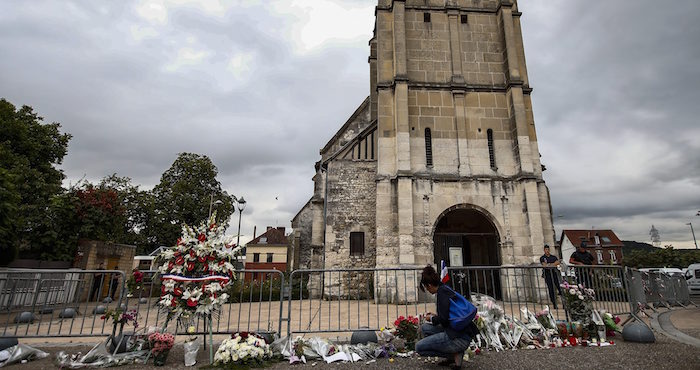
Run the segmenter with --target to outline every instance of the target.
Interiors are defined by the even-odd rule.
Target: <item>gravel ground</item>
[[[489,352],[478,356],[470,362],[464,364],[463,369],[580,369],[700,369],[700,349],[673,341],[663,335],[656,333],[657,342],[653,344],[626,343],[621,341],[610,347],[586,348],[581,347],[538,350],[524,350],[501,352]],[[305,365],[294,365],[293,368],[310,370],[325,369],[351,369],[360,366],[364,369],[445,369],[418,357],[407,359],[397,358],[392,364],[386,359],[380,359],[373,363],[347,364],[340,363],[328,364],[320,362],[310,362]],[[79,346],[53,347],[42,348],[52,354],[48,358],[26,364],[8,366],[7,369],[57,369],[53,362],[57,352],[63,350],[70,353],[87,352],[91,347]],[[170,353],[166,367],[169,369],[194,369],[183,366],[183,348],[177,345]],[[150,364],[146,365],[140,364],[122,366],[120,369],[157,369]],[[208,353],[200,349],[198,365],[208,363]],[[292,366],[285,363],[274,364],[271,369],[287,368]]]

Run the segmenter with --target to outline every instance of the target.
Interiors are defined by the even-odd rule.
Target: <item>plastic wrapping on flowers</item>
[[[214,366],[241,365],[263,365],[266,360],[272,359],[273,355],[270,347],[263,338],[252,333],[247,333],[244,335],[237,333],[230,338],[223,341],[217,350],[214,356]]]
[[[572,320],[580,322],[585,327],[590,326],[593,307],[594,291],[581,285],[570,284],[565,281],[560,285],[562,289],[562,293]]]

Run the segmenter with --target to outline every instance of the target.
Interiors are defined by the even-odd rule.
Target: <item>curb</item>
[[[669,311],[658,314],[652,316],[651,325],[653,329],[665,335],[670,338],[679,342],[700,348],[700,339],[695,338],[680,331],[673,325],[670,318],[674,311]]]

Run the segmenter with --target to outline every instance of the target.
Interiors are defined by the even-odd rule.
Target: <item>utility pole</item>
[[[698,247],[697,241],[695,236],[694,231],[692,224],[693,223],[688,223],[685,225],[689,225],[691,229],[691,231],[693,238],[696,249],[697,251]]]

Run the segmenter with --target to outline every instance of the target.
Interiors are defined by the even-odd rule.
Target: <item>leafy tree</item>
[[[625,254],[623,259],[626,266],[641,268],[650,267],[670,267],[683,268],[687,267],[691,264],[700,261],[700,251],[684,249],[674,249],[672,245],[667,245],[663,248],[659,248],[653,251],[633,251],[628,254]]]
[[[139,253],[146,252],[147,238],[148,234],[147,229],[148,223],[147,221],[153,213],[153,197],[150,191],[141,191],[137,185],[133,185],[130,178],[126,177],[121,177],[116,174],[113,174],[102,179],[97,188],[103,191],[109,191],[115,193],[121,212],[116,218],[119,230],[115,230],[114,236],[116,241],[126,244],[136,245]]]
[[[32,247],[44,249],[51,249],[53,245],[36,232],[46,227],[46,213],[52,198],[61,192],[61,183],[64,177],[62,171],[56,168],[62,161],[67,152],[67,148],[71,135],[60,132],[60,123],[43,124],[43,119],[33,112],[32,108],[27,106],[18,109],[5,99],[0,99],[0,168],[4,170],[0,174],[0,187],[3,191],[0,195],[0,207],[7,211],[5,220],[1,221],[0,232],[4,233],[3,252]],[[4,263],[10,262],[5,258]]]
[[[148,238],[147,243],[150,249],[154,249],[162,245],[169,246],[174,244],[181,232],[182,224],[198,224],[207,219],[211,202],[216,203],[216,223],[227,225],[230,218],[234,211],[234,198],[221,188],[221,184],[216,178],[218,171],[216,167],[207,156],[190,153],[180,153],[169,169],[164,172],[159,183],[153,190],[153,211],[148,217],[147,226]]]

